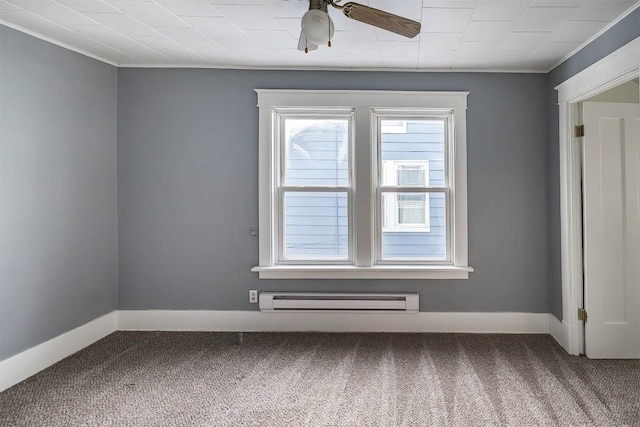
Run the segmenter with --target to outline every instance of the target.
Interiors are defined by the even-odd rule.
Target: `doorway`
[[[640,161],[638,134],[638,104],[626,99],[625,95],[635,96],[639,90],[636,80],[640,74],[640,38],[637,38],[564,82],[558,86],[560,138],[561,230],[563,317],[559,333],[554,335],[567,351],[574,355],[585,354],[594,358],[613,358],[640,357],[640,327],[640,294],[636,268],[640,263],[637,235],[640,216],[637,212],[638,198],[638,165]],[[617,334],[606,327],[629,325],[628,331],[612,342],[606,341]],[[618,110],[619,104],[633,104],[633,111],[629,117]],[[628,137],[625,130],[632,121],[635,126],[635,137],[632,129]],[[580,136],[581,129],[575,126],[585,123],[585,137]],[[628,156],[636,157],[634,161],[627,161]],[[594,117],[583,119],[585,113]],[[585,195],[583,199],[583,177],[585,186]],[[597,345],[608,351],[599,351]]]

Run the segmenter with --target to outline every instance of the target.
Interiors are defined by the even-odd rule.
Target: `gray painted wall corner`
[[[0,259],[0,361],[86,323],[116,308],[117,274],[116,138],[117,76],[116,68],[0,25],[0,183],[2,255]]]

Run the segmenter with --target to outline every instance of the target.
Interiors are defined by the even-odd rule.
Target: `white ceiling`
[[[347,18],[337,9],[329,10],[336,27],[332,48],[324,46],[307,54],[296,50],[300,29],[300,18],[308,8],[308,0],[0,0],[0,22],[113,64],[132,66],[279,68],[344,68],[422,70],[491,70],[546,71],[622,16],[640,5],[637,0],[359,0],[364,4],[422,22],[422,31],[415,39],[407,39]]]

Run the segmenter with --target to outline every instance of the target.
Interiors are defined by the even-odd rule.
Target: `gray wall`
[[[117,298],[117,235],[116,102],[117,70],[113,67],[0,25],[0,315],[0,360],[48,340],[115,309]]]
[[[549,253],[550,279],[549,277],[550,312],[562,320],[562,299],[560,233],[560,194],[559,165],[559,148],[558,99],[557,92],[554,88],[561,83],[629,42],[640,36],[640,8],[637,9],[573,56],[558,66],[548,74],[549,81],[548,86],[549,97],[548,112],[548,125],[549,157],[548,161],[549,228],[550,244]]]
[[[157,69],[118,69],[118,91],[119,309],[193,309],[250,310],[258,307],[248,304],[248,290],[349,291],[420,291],[422,311],[486,311],[549,312],[547,169],[547,76],[543,74],[338,72]],[[346,280],[260,280],[249,269],[258,263],[258,240],[249,236],[248,229],[257,225],[258,112],[253,88],[360,89],[470,91],[468,115],[469,230],[469,260],[476,270],[469,280],[434,281]]]

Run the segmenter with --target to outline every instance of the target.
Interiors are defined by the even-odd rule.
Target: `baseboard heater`
[[[419,293],[314,293],[302,292],[298,293],[284,292],[262,292],[259,296],[259,307],[261,311],[269,312],[282,311],[364,311],[387,312],[419,312]]]

